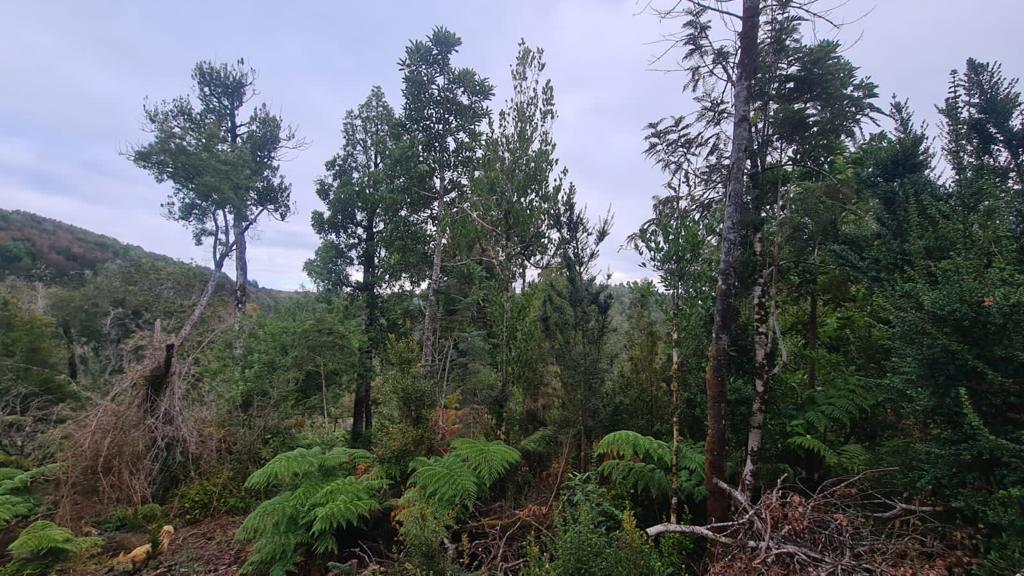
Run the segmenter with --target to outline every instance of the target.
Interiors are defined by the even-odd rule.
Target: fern
[[[557,442],[557,436],[551,428],[543,426],[519,442],[517,448],[521,454],[531,457],[540,458],[551,454],[555,449]]]
[[[871,456],[861,444],[845,441],[858,419],[870,413],[876,398],[865,380],[848,375],[830,382],[828,386],[814,390],[800,417],[789,422],[789,430],[792,436],[786,440],[786,446],[801,454],[812,454],[820,458],[828,468],[845,473],[858,471],[867,466]]]
[[[373,456],[365,450],[337,448],[325,452],[319,448],[300,448],[279,455],[251,475],[244,485],[251,489],[277,488],[280,492],[262,503],[246,518],[236,535],[237,539],[254,544],[252,551],[243,569],[245,574],[265,569],[273,576],[282,576],[294,570],[305,550],[310,549],[316,556],[337,552],[336,532],[341,529],[357,526],[381,509],[377,498],[388,483],[366,470],[373,464]]]
[[[4,574],[45,574],[49,573],[71,557],[97,550],[104,543],[100,537],[76,537],[72,532],[49,521],[37,521],[22,530],[17,539],[10,544],[7,549],[14,559],[5,569]]]
[[[57,465],[49,465],[27,471],[23,471],[12,468],[0,468],[0,530],[7,528],[15,521],[29,516],[37,510],[39,503],[38,499],[32,494],[31,489],[34,482],[48,478],[50,474],[57,469]]]
[[[409,488],[399,501],[396,519],[400,525],[400,534],[409,553],[416,557],[419,564],[437,568],[443,563],[438,546],[459,516],[468,511],[487,493],[492,484],[520,463],[521,455],[519,451],[499,441],[474,440],[462,438],[452,441],[451,451],[442,457],[416,458],[409,466],[413,472],[408,481]]]
[[[628,430],[623,430],[610,433],[599,442],[595,450],[598,455],[607,456],[625,460],[636,458],[642,461],[648,462],[664,468],[669,468],[671,459],[671,449],[668,443]]]
[[[521,453],[500,441],[475,440],[463,438],[452,441],[452,450],[443,457],[415,459],[409,467],[414,471],[409,480],[409,485],[418,488],[436,505],[443,509],[454,510],[464,506],[471,507],[484,495],[492,484],[521,461]]]
[[[633,493],[646,493],[655,498],[664,498],[671,495],[671,446],[666,442],[628,430],[611,432],[601,440],[595,449],[595,453],[606,458],[597,471],[600,475],[622,490]],[[679,442],[677,449],[679,469],[679,493],[699,499],[705,497],[704,478],[704,451],[699,443]]]

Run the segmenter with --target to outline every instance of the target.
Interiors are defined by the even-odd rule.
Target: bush
[[[32,484],[46,478],[56,470],[56,465],[49,465],[28,471],[24,471],[12,468],[0,468],[0,530],[7,528],[16,520],[30,516],[36,511],[40,503],[38,497],[31,492]]]
[[[235,472],[229,469],[223,469],[201,478],[193,478],[178,490],[176,496],[176,516],[181,518],[187,524],[195,523],[211,517],[223,514],[241,514],[249,512],[256,504],[254,498],[244,490],[243,483]]]

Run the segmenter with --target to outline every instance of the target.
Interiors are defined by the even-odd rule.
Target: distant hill
[[[25,211],[0,209],[0,278],[12,276],[25,277],[57,283],[62,283],[80,278],[87,272],[94,272],[104,263],[120,258],[131,256],[173,261],[170,257],[146,251],[140,247],[124,243],[108,236],[98,234],[76,226]]]
[[[164,255],[148,251],[140,247],[57,220],[25,211],[0,209],[0,280],[13,277],[53,284],[73,284],[98,271],[103,265],[116,260],[130,259],[142,259],[172,267],[198,268],[208,272],[208,268],[186,263]],[[254,296],[278,300],[293,293],[285,291],[263,288],[253,283]]]

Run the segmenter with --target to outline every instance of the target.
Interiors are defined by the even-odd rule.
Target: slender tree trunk
[[[236,243],[236,248],[234,256],[235,260],[235,310],[236,320],[245,314],[248,296],[247,287],[248,281],[246,231],[240,214],[236,214],[233,226],[233,231]]]
[[[672,347],[671,387],[672,395],[672,439],[671,474],[670,522],[674,524],[678,522],[678,490],[679,478],[678,447],[680,439],[680,387],[679,383],[680,371],[680,360],[679,339],[680,333],[678,292],[672,297],[673,315]]]
[[[752,84],[756,61],[760,8],[760,0],[744,0],[739,38],[739,57],[736,69],[734,91],[732,143],[724,209],[724,220],[721,241],[721,257],[718,271],[712,339],[708,354],[706,381],[708,402],[706,452],[707,511],[709,522],[719,522],[728,519],[730,507],[729,495],[713,480],[725,480],[727,376],[728,372],[730,338],[733,326],[736,265],[739,249],[740,223],[744,195],[747,152],[751,144],[750,115]]]
[[[437,217],[432,268],[427,288],[427,300],[422,332],[422,343],[421,367],[424,372],[430,371],[434,358],[434,344],[438,312],[437,307],[437,290],[440,282],[444,240],[443,226],[444,210],[444,183],[442,179],[437,206]]]
[[[816,278],[812,281],[811,292],[809,299],[809,308],[807,332],[807,338],[808,350],[810,354],[808,370],[808,384],[812,389],[817,386],[817,359],[818,305],[817,282]]]
[[[320,366],[320,373],[322,397],[323,417],[324,417],[325,429],[329,430],[330,428],[328,411],[327,392],[325,369],[323,363],[321,359]]]
[[[753,292],[754,320],[754,346],[755,368],[754,383],[755,393],[749,423],[745,463],[740,482],[740,492],[749,499],[755,482],[763,440],[766,392],[769,376],[769,353],[771,345],[771,337],[766,289],[766,283],[770,270],[765,265],[763,270],[757,275]],[[755,262],[762,266],[764,249],[764,230],[760,229],[756,234],[754,240]]]
[[[214,269],[211,274],[206,286],[192,313],[175,338],[175,344],[180,345],[189,335],[204,312],[216,288],[226,257],[220,257],[214,264]]]
[[[353,407],[353,420],[351,432],[351,439],[356,442],[360,441],[364,433],[372,430],[372,402],[373,358],[381,345],[379,334],[379,312],[377,292],[376,232],[374,219],[370,217],[364,232],[365,244],[360,258],[363,275],[361,288],[364,305],[364,332],[367,340],[360,352],[360,366]]]

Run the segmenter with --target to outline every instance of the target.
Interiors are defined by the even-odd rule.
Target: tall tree
[[[491,121],[485,140],[481,174],[473,181],[473,193],[467,209],[480,233],[483,256],[496,285],[494,299],[498,324],[496,328],[497,351],[496,358],[499,387],[496,414],[501,429],[504,425],[504,412],[510,395],[511,329],[512,302],[517,278],[525,281],[528,269],[542,267],[553,242],[552,207],[558,200],[565,172],[557,174],[553,125],[557,114],[554,104],[554,91],[551,81],[543,78],[544,67],[543,49],[530,47],[521,39],[516,61],[512,67],[512,96],[498,113],[496,122]]]
[[[471,176],[478,167],[483,122],[489,115],[487,104],[493,95],[492,84],[472,69],[454,67],[452,60],[462,43],[461,37],[442,27],[438,27],[424,40],[413,40],[407,47],[399,66],[403,74],[403,90],[404,104],[401,120],[402,130],[416,148],[416,164],[424,167],[430,176],[423,187],[412,192],[425,195],[430,201],[428,212],[428,227],[432,235],[432,263],[428,279],[421,343],[422,347],[421,364],[426,372],[433,366],[438,317],[437,293],[442,281],[442,268],[452,214],[459,214]]]
[[[233,64],[217,64],[207,61],[197,63],[192,72],[195,99],[184,96],[144,107],[147,126],[153,137],[152,142],[131,148],[128,156],[139,167],[151,173],[158,182],[172,182],[172,192],[164,204],[167,216],[189,228],[197,245],[211,239],[213,274],[193,317],[181,330],[177,339],[183,341],[206,305],[226,260],[233,255],[235,262],[235,307],[237,316],[243,314],[248,300],[247,235],[264,214],[282,221],[291,214],[290,186],[280,173],[280,163],[288,152],[302,148],[303,144],[292,127],[288,126],[264,104],[252,106],[246,117],[245,110],[255,96],[255,70],[240,60]]]
[[[678,193],[662,198],[655,198],[653,216],[626,240],[644,259],[643,265],[656,272],[660,283],[670,294],[672,357],[670,378],[672,426],[672,450],[670,466],[671,495],[670,506],[670,523],[678,522],[679,460],[681,391],[680,387],[681,365],[680,343],[684,303],[698,306],[707,295],[704,290],[709,270],[707,249],[711,233],[709,220],[696,218],[684,205],[684,197]]]
[[[596,412],[602,405],[601,398],[605,377],[604,345],[608,330],[608,313],[612,302],[606,284],[599,280],[594,270],[601,244],[609,235],[612,222],[610,214],[593,222],[577,204],[574,185],[570,183],[561,198],[555,216],[555,226],[558,233],[557,255],[561,265],[560,275],[554,275],[544,293],[540,318],[543,332],[548,340],[554,362],[559,367],[559,377],[562,388],[562,426],[577,443],[579,468],[585,470],[589,461],[590,444],[597,430]]]
[[[315,210],[312,215],[312,227],[322,240],[316,255],[306,263],[306,270],[321,289],[328,292],[354,291],[362,303],[366,340],[362,351],[353,407],[352,440],[357,442],[373,427],[372,389],[374,358],[381,354],[387,341],[381,315],[381,291],[415,274],[422,259],[422,229],[411,224],[408,215],[418,209],[409,205],[417,196],[402,193],[401,178],[394,173],[401,144],[395,111],[387,101],[381,88],[374,87],[365,101],[345,115],[342,130],[343,143],[340,152],[325,163],[327,173],[316,181],[316,194],[326,206],[326,211]],[[350,272],[356,266],[360,273],[358,279],[353,278]]]
[[[708,400],[706,451],[707,513],[710,522],[726,521],[731,506],[729,496],[715,481],[725,480],[727,387],[730,340],[734,321],[736,268],[739,251],[740,222],[745,197],[747,156],[751,145],[751,101],[757,55],[760,18],[760,0],[743,0],[742,23],[738,36],[739,47],[733,86],[732,138],[725,192],[723,223],[720,245],[721,253],[715,299],[712,338],[708,353],[706,384]]]

